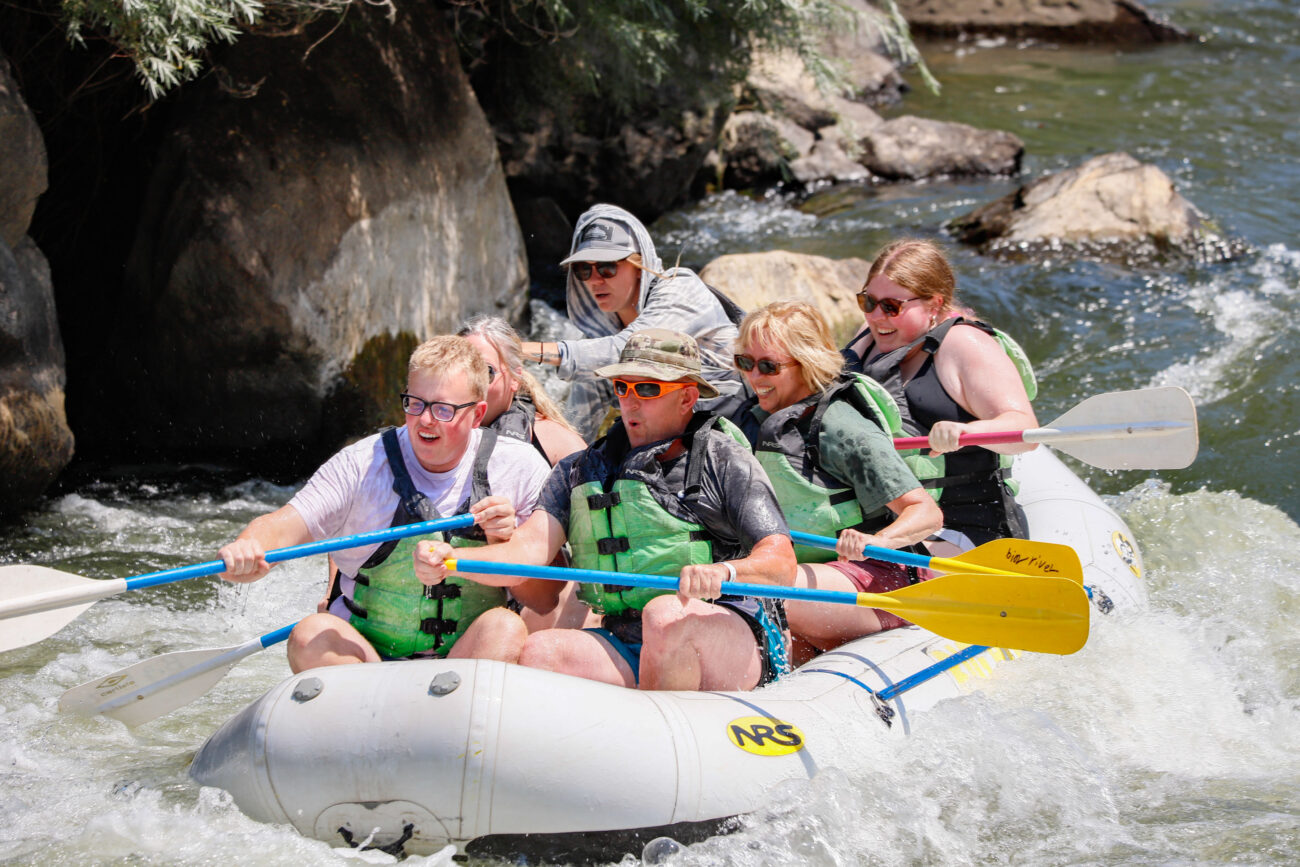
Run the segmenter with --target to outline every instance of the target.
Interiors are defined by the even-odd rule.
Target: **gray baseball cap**
[[[688,380],[696,384],[702,399],[718,397],[719,391],[702,376],[699,350],[696,341],[689,335],[667,329],[652,328],[631,334],[620,355],[618,363],[595,369],[594,375],[604,378],[633,377],[668,382]]]
[[[561,262],[562,266],[577,262],[609,262],[620,261],[635,253],[639,252],[631,232],[625,224],[606,218],[596,218],[583,227],[579,236],[577,246],[571,255]]]

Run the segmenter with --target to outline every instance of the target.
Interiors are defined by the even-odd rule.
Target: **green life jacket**
[[[684,491],[668,490],[657,455],[662,450],[644,449],[627,456],[630,449],[625,428],[620,423],[582,455],[571,471],[570,520],[567,534],[575,568],[676,577],[685,565],[714,563],[712,537],[690,508],[700,494],[700,478],[705,468],[704,449],[708,437],[722,431],[747,447],[748,443],[730,421],[698,412],[681,438],[687,449],[686,482]],[[651,599],[673,591],[608,584],[580,583],[577,596],[597,613],[613,615],[642,610]]]
[[[819,440],[825,413],[836,401],[848,401],[862,417],[894,436],[901,430],[899,413],[892,398],[881,385],[859,374],[846,373],[823,391],[774,413],[761,424],[755,454],[771,482],[791,530],[836,538],[843,529],[854,528],[866,533],[876,533],[893,519],[888,513],[865,518],[853,487],[822,469],[819,451]],[[834,551],[795,545],[796,559],[801,563],[819,563],[836,559]]]
[[[424,586],[414,573],[413,552],[420,538],[408,538],[384,543],[359,569],[352,598],[343,597],[351,616],[349,622],[386,658],[400,658],[431,651],[436,656],[445,656],[478,615],[507,601],[506,589],[486,586],[457,575],[448,576],[439,586]],[[429,499],[416,490],[401,454],[396,429],[388,429],[381,437],[394,479],[393,488],[401,500],[390,524],[396,526],[441,518]],[[467,512],[470,505],[491,494],[486,469],[497,440],[497,432],[484,428],[473,465],[470,496],[457,510],[457,515]],[[422,538],[439,538],[458,548],[484,545],[483,530],[476,526],[461,531],[433,534]]]
[[[1026,535],[1013,499],[1019,488],[1010,476],[1011,458],[974,445],[943,455],[927,456],[924,449],[904,451],[900,454],[944,512],[945,524],[967,532],[977,543],[994,538]],[[1010,336],[980,321],[957,317],[944,321],[910,344],[863,363],[864,373],[882,383],[894,398],[901,414],[903,428],[907,435],[926,435],[937,420],[969,422],[976,418],[956,404],[939,382],[932,359],[953,326],[963,324],[978,328],[995,339],[1015,365],[1030,401],[1037,396],[1037,381],[1025,352]],[[929,356],[909,381],[903,384],[898,366],[918,347]]]

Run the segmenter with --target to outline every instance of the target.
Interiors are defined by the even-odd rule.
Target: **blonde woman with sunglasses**
[[[596,369],[616,363],[631,333],[652,328],[675,330],[693,336],[699,348],[704,378],[719,392],[719,397],[702,401],[701,409],[729,414],[744,396],[741,383],[730,363],[730,348],[737,331],[731,315],[739,310],[707,286],[691,269],[676,267],[665,269],[643,224],[626,210],[609,204],[596,204],[581,216],[575,226],[570,255],[559,264],[567,267],[567,305],[569,318],[583,334],[583,339],[523,343],[524,360],[555,365],[560,379],[573,381],[565,413],[588,439],[593,438],[615,400],[608,382],[593,375]]]
[[[843,358],[836,348],[823,315],[804,302],[775,302],[748,314],[741,323],[734,361],[755,394],[737,420],[755,445],[755,455],[769,477],[791,529],[839,539],[836,553],[795,546],[800,564],[795,586],[849,592],[889,592],[919,580],[919,575],[900,566],[861,558],[865,544],[898,549],[916,545],[942,527],[942,513],[895,450],[890,437],[889,397],[854,374],[843,375]],[[838,605],[788,601],[784,604],[797,649],[826,651],[860,636],[902,625],[902,619],[883,611]]]
[[[906,434],[929,437],[929,454],[909,457],[909,462],[943,509],[945,529],[929,546],[935,555],[948,555],[997,538],[1026,535],[1022,513],[1014,501],[1014,485],[1009,474],[1010,456],[1036,447],[1025,443],[959,447],[961,434],[1025,429],[1039,426],[1030,402],[1037,390],[1030,364],[1016,343],[958,306],[955,300],[955,277],[943,253],[936,244],[920,240],[901,240],[882,248],[871,266],[858,300],[867,324],[843,351],[850,369],[865,373],[885,386],[897,402]]]

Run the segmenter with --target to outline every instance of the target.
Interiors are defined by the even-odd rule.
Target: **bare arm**
[[[958,326],[953,328],[936,355],[935,364],[941,383],[957,403],[978,419],[968,423],[946,421],[935,424],[930,433],[930,448],[937,453],[953,451],[961,434],[968,433],[1020,430],[1037,427],[1038,423],[1017,369],[995,339],[975,328]],[[984,447],[1001,454],[1016,454],[1035,449],[1034,443],[990,444]]]
[[[895,549],[920,542],[941,529],[943,522],[942,511],[930,495],[922,488],[918,487],[887,504],[888,508],[896,515],[896,519],[876,534],[866,534],[856,530],[846,529],[839,536],[836,549],[841,560],[860,560],[865,546],[870,545]]]
[[[586,448],[586,444],[581,436],[550,419],[538,418],[535,423],[534,432],[545,453],[547,461],[553,466],[565,457]]]
[[[775,534],[759,539],[745,558],[728,561],[735,570],[736,576],[732,580],[729,569],[720,563],[687,566],[681,572],[678,594],[684,598],[712,599],[722,595],[721,584],[726,581],[784,586],[792,586],[797,568],[793,547],[789,535]]]
[[[265,575],[270,568],[265,559],[265,552],[278,548],[303,544],[313,541],[307,525],[292,505],[286,505],[275,511],[261,516],[248,524],[235,540],[219,549],[219,557],[225,562],[226,570],[221,576],[226,580],[239,583],[256,581]]]
[[[466,559],[533,565],[545,565],[553,560],[566,540],[564,529],[556,518],[547,512],[538,510],[533,512],[523,524],[516,528],[509,541],[468,549],[456,549],[442,542],[421,541],[416,547],[414,555],[415,571],[422,583],[432,586],[441,583],[447,575],[444,561],[462,556]],[[516,576],[466,574],[469,579],[486,586],[514,587],[529,579]]]

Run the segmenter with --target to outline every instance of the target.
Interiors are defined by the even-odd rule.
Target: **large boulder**
[[[404,377],[406,356],[415,343],[481,311],[517,316],[524,306],[527,280],[524,246],[502,173],[493,135],[462,72],[455,46],[436,4],[404,4],[394,22],[364,4],[350,11],[346,27],[275,39],[245,37],[220,57],[214,73],[176,108],[176,122],[160,153],[128,266],[127,288],[117,324],[117,362],[108,375],[133,387],[110,392],[127,409],[118,427],[144,447],[208,455],[248,452],[313,459],[348,436],[397,417],[396,392]]]
[[[1194,37],[1186,31],[1159,19],[1134,0],[959,0],[897,0],[897,6],[915,33],[922,36],[999,35],[1015,38],[1034,38],[1065,42],[1104,43],[1140,43],[1184,41]]]
[[[12,514],[27,507],[46,490],[72,458],[74,441],[66,420],[64,358],[48,265],[31,239],[24,237],[15,250],[0,239],[0,480],[0,514]]]
[[[682,108],[679,101],[674,108],[663,104],[654,115],[623,121],[611,133],[600,137],[584,133],[549,109],[538,107],[531,117],[497,123],[496,133],[504,169],[515,201],[521,203],[521,210],[531,209],[522,203],[543,198],[554,200],[568,216],[575,218],[595,202],[615,202],[649,223],[672,207],[686,201],[719,136],[728,113],[717,103]],[[587,103],[586,111],[597,116],[610,112],[609,106]]]
[[[724,128],[718,146],[718,154],[723,168],[722,181],[725,188],[742,189],[762,184],[770,184],[789,179],[789,164],[810,150],[814,142],[814,134],[788,120],[755,111],[740,111],[731,115]]]
[[[993,254],[1016,255],[1061,251],[1068,248],[1082,254],[1133,261],[1180,252],[1201,260],[1225,259],[1241,252],[1239,243],[1224,240],[1214,226],[1177,191],[1169,177],[1157,167],[1141,163],[1126,153],[1109,153],[1091,159],[1077,167],[1041,178],[1008,195],[953,221],[950,227],[958,239]]]
[[[23,99],[11,74],[7,59],[0,53],[0,240],[10,248],[16,248],[27,232],[37,200],[47,187],[47,157],[42,135],[31,111]]]
[[[701,279],[723,292],[745,310],[750,311],[772,302],[786,300],[806,301],[821,311],[833,328],[837,340],[844,343],[862,324],[862,316],[857,306],[856,294],[861,288],[870,265],[868,261],[856,258],[840,259],[777,250],[760,253],[727,254],[714,259],[701,270]]]
[[[1024,150],[1023,142],[1010,132],[983,130],[964,124],[904,116],[887,121],[868,131],[860,140],[861,153],[860,162],[875,174],[891,180],[912,180],[949,175],[1004,175],[1018,173]]]

